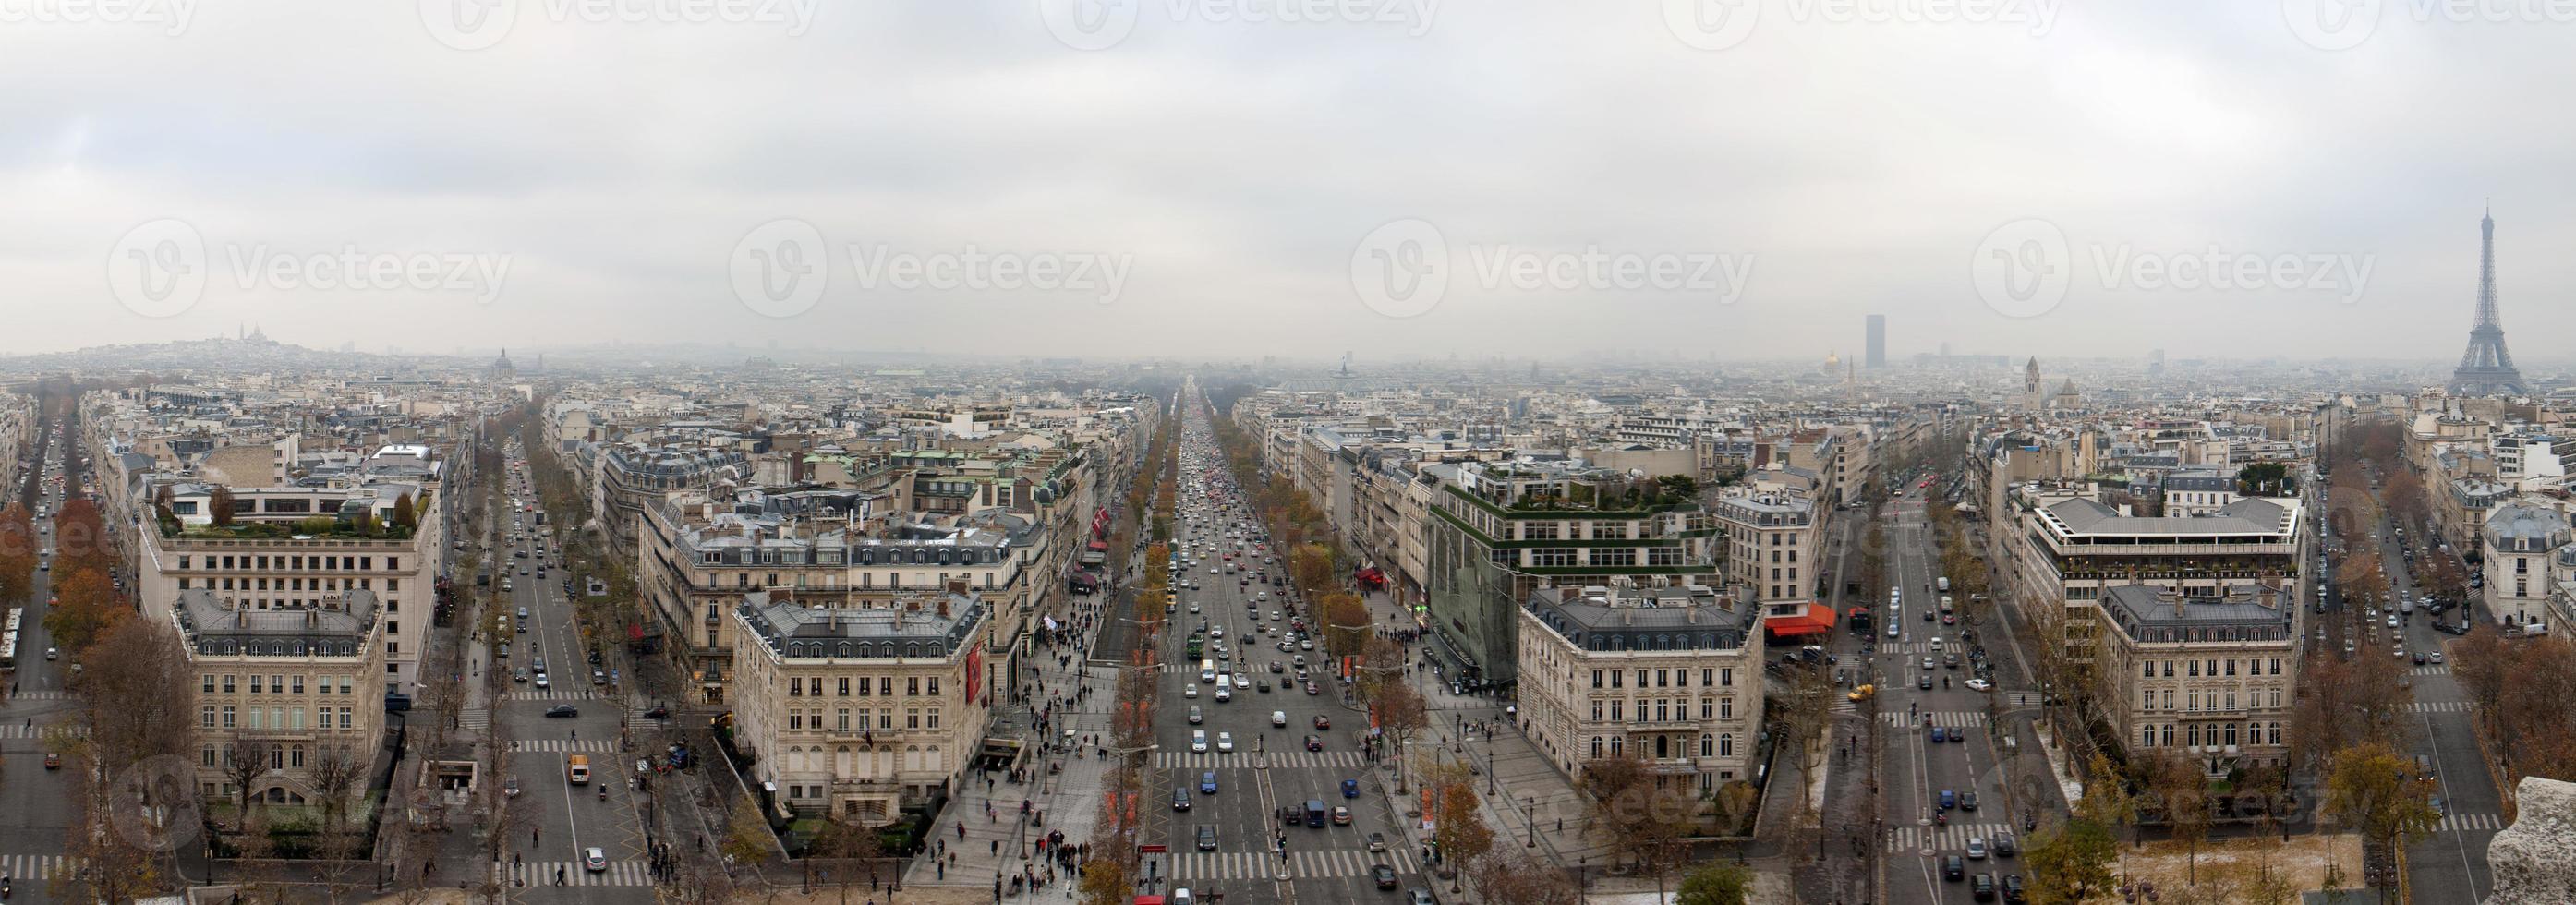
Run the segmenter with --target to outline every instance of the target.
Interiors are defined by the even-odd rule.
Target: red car
[[[1328,730],[1330,727],[1330,722],[1327,716],[1319,714],[1314,718],[1313,724],[1315,729],[1320,730]]]

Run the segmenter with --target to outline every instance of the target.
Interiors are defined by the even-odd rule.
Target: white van
[[[1945,576],[1941,576],[1936,579],[1936,587],[1938,591],[1946,593],[1950,590],[1950,580]]]

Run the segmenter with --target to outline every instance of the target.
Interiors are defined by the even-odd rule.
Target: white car
[[[1229,685],[1218,685],[1215,694],[1215,699],[1220,702],[1225,702],[1230,701],[1232,694],[1232,687]]]
[[[1979,678],[1973,678],[1966,681],[1965,686],[1972,690],[1983,692],[1992,690],[1993,684],[1985,679]]]
[[[1271,716],[1271,721],[1274,727],[1285,727],[1287,724],[1287,718],[1283,710],[1274,710]]]
[[[1231,738],[1230,732],[1221,732],[1218,734],[1217,747],[1219,752],[1232,752],[1234,749],[1234,744]]]
[[[1193,730],[1191,741],[1191,751],[1195,753],[1205,753],[1208,749],[1208,740],[1204,730]]]
[[[1199,697],[1198,685],[1193,684],[1191,685],[1186,685],[1184,691],[1184,697],[1187,699],[1195,699]]]
[[[1252,683],[1248,675],[1239,673],[1233,676],[1233,686],[1238,689],[1250,687]]]

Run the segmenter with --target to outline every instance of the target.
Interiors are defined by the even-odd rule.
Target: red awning
[[[1096,551],[1105,551],[1109,548],[1105,541],[1095,540],[1089,543],[1089,549]]]
[[[1826,605],[1810,604],[1800,616],[1769,616],[1765,618],[1765,629],[1777,636],[1793,636],[1826,633],[1831,631],[1837,619],[1837,613]]]

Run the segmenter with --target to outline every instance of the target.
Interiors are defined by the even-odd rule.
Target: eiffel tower
[[[2516,395],[2526,393],[2527,389],[2507,350],[2498,312],[2494,274],[2494,223],[2490,211],[2481,221],[2481,259],[2476,321],[2470,333],[2467,348],[2449,385],[2450,392],[2462,395]]]

